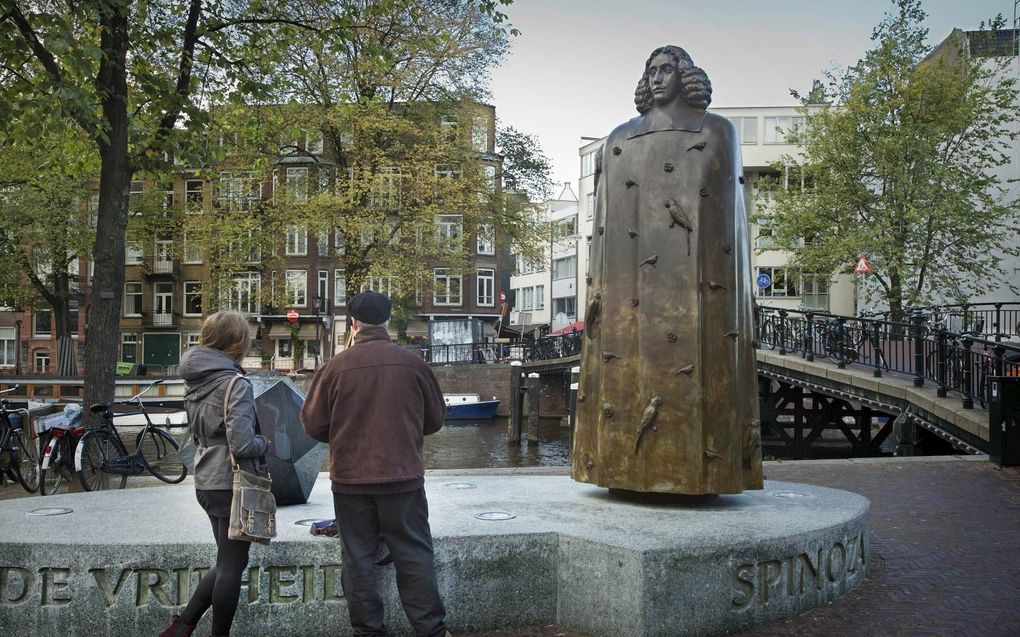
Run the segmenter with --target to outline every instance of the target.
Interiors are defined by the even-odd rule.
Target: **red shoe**
[[[172,615],[172,624],[157,636],[160,637],[190,637],[197,626],[184,623],[180,615]]]

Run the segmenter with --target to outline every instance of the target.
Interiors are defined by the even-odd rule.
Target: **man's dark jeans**
[[[445,609],[438,592],[433,556],[432,538],[428,521],[428,508],[424,487],[411,492],[381,495],[354,495],[333,493],[334,503],[342,545],[342,583],[350,614],[350,619],[355,637],[378,637],[386,635],[383,604],[377,590],[376,567],[380,537],[384,541],[390,552],[396,571],[396,583],[405,613],[417,637],[432,637],[445,635]]]

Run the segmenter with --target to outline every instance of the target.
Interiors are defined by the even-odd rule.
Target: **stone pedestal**
[[[440,589],[449,610],[448,624],[455,633],[560,622],[596,637],[672,637],[726,635],[804,612],[839,597],[862,582],[868,565],[868,500],[851,493],[800,484],[767,481],[763,491],[696,499],[633,499],[559,476],[503,475],[444,476],[426,478]],[[191,486],[186,485],[29,498],[0,502],[0,622],[6,637],[46,635],[124,637],[158,633],[189,599],[202,571],[215,562],[215,544]],[[298,634],[310,637],[351,635],[340,582],[340,545],[336,539],[310,536],[307,521],[334,517],[329,479],[321,474],[307,503],[278,510],[279,536],[269,547],[254,546],[233,631],[240,635]],[[397,596],[392,566],[380,567],[380,586],[394,634],[411,635]],[[63,516],[28,515],[41,507],[73,509]],[[209,619],[205,617],[196,634],[207,634]]]

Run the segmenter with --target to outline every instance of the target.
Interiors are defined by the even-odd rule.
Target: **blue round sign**
[[[756,283],[759,288],[766,288],[772,284],[772,280],[769,274],[762,273],[757,276]]]

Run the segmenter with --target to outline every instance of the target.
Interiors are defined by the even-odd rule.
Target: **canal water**
[[[507,444],[508,417],[497,417],[492,419],[475,422],[467,421],[448,421],[440,431],[425,438],[423,453],[426,469],[458,469],[568,466],[569,462],[569,429],[561,425],[562,418],[540,418],[539,444],[530,444],[524,441]]]

